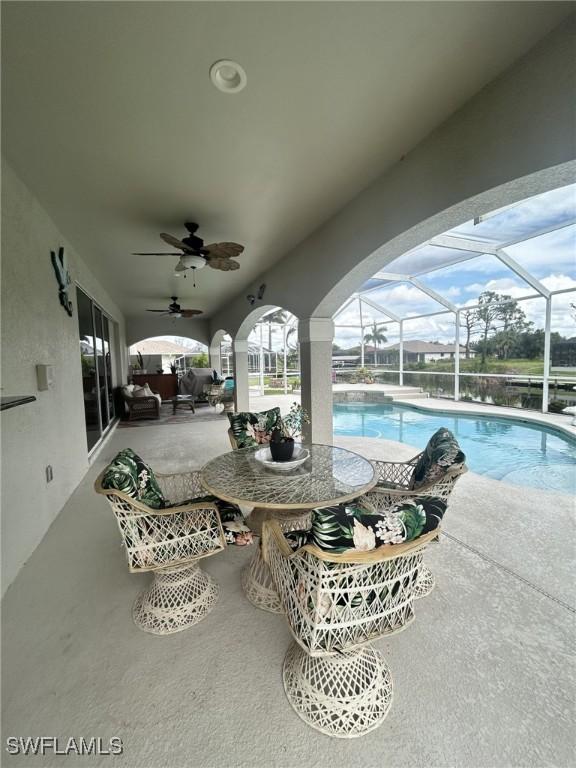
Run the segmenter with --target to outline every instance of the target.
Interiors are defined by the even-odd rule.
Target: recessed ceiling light
[[[219,60],[212,65],[210,69],[210,78],[215,87],[221,91],[227,93],[236,93],[242,90],[246,86],[247,80],[246,73],[242,66],[236,62],[229,60]]]

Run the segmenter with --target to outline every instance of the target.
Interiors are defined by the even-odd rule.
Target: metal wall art
[[[65,263],[64,248],[60,247],[57,254],[51,250],[51,258],[59,288],[58,294],[60,302],[69,316],[73,315],[73,306],[68,296],[67,286],[71,284],[71,278]]]

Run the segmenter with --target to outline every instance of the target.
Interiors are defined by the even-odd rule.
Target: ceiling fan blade
[[[196,252],[188,246],[177,238],[167,233],[159,233],[162,240],[173,247],[177,248],[181,250],[186,253],[194,254]]]
[[[152,312],[166,314],[170,314],[170,312],[168,312],[165,310],[152,309],[148,309],[145,311]]]
[[[132,253],[132,255],[151,256],[172,256],[181,257],[182,253],[169,253],[165,252],[159,253],[142,253],[138,252],[140,253]]]
[[[186,309],[184,310],[180,310],[180,313],[182,317],[186,318],[190,318],[192,317],[204,313],[200,310],[190,309]]]
[[[240,264],[232,259],[226,258],[212,258],[207,260],[208,266],[218,270],[225,271],[232,271],[240,269]]]
[[[224,242],[220,243],[214,243],[204,246],[204,250],[208,252],[208,257],[225,258],[234,258],[239,256],[244,250],[244,246],[233,242]]]

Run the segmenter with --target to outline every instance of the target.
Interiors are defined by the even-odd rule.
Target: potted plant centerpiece
[[[303,425],[310,422],[307,412],[299,405],[295,402],[287,415],[278,419],[274,428],[271,433],[271,437],[269,445],[272,459],[279,462],[290,461],[293,455],[295,443],[295,438],[301,436]]]

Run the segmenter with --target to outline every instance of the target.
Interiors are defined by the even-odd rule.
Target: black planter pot
[[[275,461],[281,462],[288,461],[292,459],[295,444],[293,438],[288,438],[281,442],[270,442],[269,446],[272,458]]]

